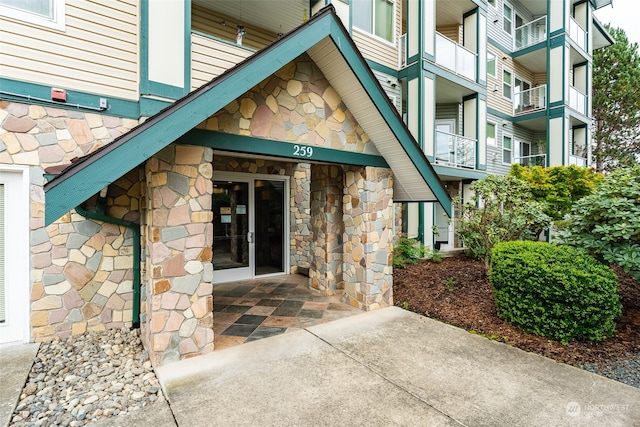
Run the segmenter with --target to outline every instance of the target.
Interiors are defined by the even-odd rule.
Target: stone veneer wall
[[[289,241],[290,249],[289,271],[293,274],[298,272],[298,268],[308,269],[310,265],[310,248],[312,236],[310,224],[311,217],[310,212],[310,192],[311,166],[307,163],[300,163],[280,162],[262,159],[236,158],[218,155],[214,155],[213,166],[214,171],[221,171],[284,176],[290,176],[290,237]]]
[[[343,199],[344,243],[344,259],[343,274],[345,294],[343,299],[352,305],[365,310],[370,310],[385,307],[393,304],[392,291],[392,265],[394,208],[393,203],[393,172],[389,169],[365,167],[345,170],[345,183]]]
[[[213,288],[212,241],[213,237],[212,210],[213,171],[212,164],[213,150],[208,148],[171,144],[146,162],[146,197],[145,240],[146,272],[144,289],[145,299],[141,321],[142,335],[154,366],[161,364],[213,351]]]
[[[82,156],[109,142],[137,125],[138,121],[110,116],[14,102],[0,101],[0,165],[28,165],[30,169],[31,206],[30,221],[31,275],[31,335],[37,341],[111,327],[118,327],[131,323],[132,275],[132,236],[122,227],[90,221],[72,212],[45,229],[44,224],[44,168],[70,162],[73,158]],[[120,218],[125,215],[135,222],[138,208],[138,180],[135,173],[111,188],[110,211]]]

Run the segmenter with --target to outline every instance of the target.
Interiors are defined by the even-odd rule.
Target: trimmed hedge
[[[622,315],[618,292],[617,277],[613,271],[593,258],[571,247],[543,242],[521,241],[499,243],[492,250],[489,276],[494,292],[498,316],[527,332],[557,340],[565,344],[574,339],[600,341],[615,335],[616,319]]]

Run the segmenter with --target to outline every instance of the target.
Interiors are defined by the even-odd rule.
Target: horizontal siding
[[[106,0],[94,1],[66,0],[66,30],[62,32],[0,16],[0,76],[7,78],[60,87],[68,89],[134,100],[138,99],[138,35],[139,8],[136,0]]]
[[[449,26],[438,26],[436,29],[437,32],[459,44],[461,40],[462,26],[460,25],[451,25]]]
[[[394,105],[399,112],[403,111],[402,110],[401,87],[396,77],[393,77],[383,73],[374,70],[373,72],[376,78],[379,82],[387,95],[393,102],[395,98]],[[392,83],[396,83],[393,88]]]
[[[395,39],[393,45],[361,30],[353,28],[352,37],[361,54],[367,59],[396,70],[398,69],[398,54],[397,43],[398,37],[404,34],[402,23],[402,2],[396,1],[396,6]]]
[[[505,67],[510,69],[513,73],[514,69],[514,64],[512,58],[493,46],[488,44],[488,50],[496,56],[496,76],[495,78],[487,74],[487,89],[488,97],[487,104],[489,108],[505,113],[503,114],[513,115],[513,106],[511,101],[502,97],[502,74]],[[493,92],[496,87],[497,91]],[[506,59],[502,60],[504,56]]]
[[[236,25],[240,24],[237,19],[205,8],[196,4],[192,4],[192,29],[225,40],[236,43]],[[244,24],[246,34],[243,40],[243,45],[257,50],[261,49],[276,40],[278,35],[269,31],[249,25]],[[226,23],[223,26],[222,22]]]
[[[192,50],[191,65],[192,70],[191,81],[191,90],[201,86],[222,73],[253,54],[253,52],[245,49],[215,40],[196,34],[192,34],[191,39]]]

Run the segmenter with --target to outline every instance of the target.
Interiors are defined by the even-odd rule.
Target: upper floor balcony
[[[439,65],[457,74],[470,80],[475,81],[476,77],[476,67],[477,55],[460,44],[455,42],[439,33],[436,33],[435,58],[435,62]]]
[[[516,116],[544,110],[547,108],[547,85],[545,84],[514,94],[514,103],[513,101],[514,113]]]
[[[535,166],[539,166],[546,167],[546,154],[536,154],[532,155],[522,156],[514,158],[514,162],[523,166],[529,166],[527,167]]]
[[[476,166],[476,150],[477,140],[458,135],[436,130],[435,151],[435,162],[440,165],[461,168],[467,168],[474,169]]]
[[[573,17],[569,17],[569,35],[572,40],[584,51],[586,51],[587,41],[587,33]]]
[[[584,93],[577,89],[573,86],[569,86],[569,101],[568,103],[569,107],[581,114],[587,116],[587,97]]]
[[[515,46],[515,50],[525,49],[526,48],[537,44],[546,40],[547,38],[547,16],[545,15],[520,26],[515,29],[515,37],[514,42]]]

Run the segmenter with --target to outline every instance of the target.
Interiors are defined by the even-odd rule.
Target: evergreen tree
[[[611,170],[620,167],[630,166],[640,161],[640,56],[637,43],[630,43],[624,30],[605,25],[614,40],[614,45],[594,51],[593,62],[592,104],[594,125],[593,130],[593,152],[597,171]]]

